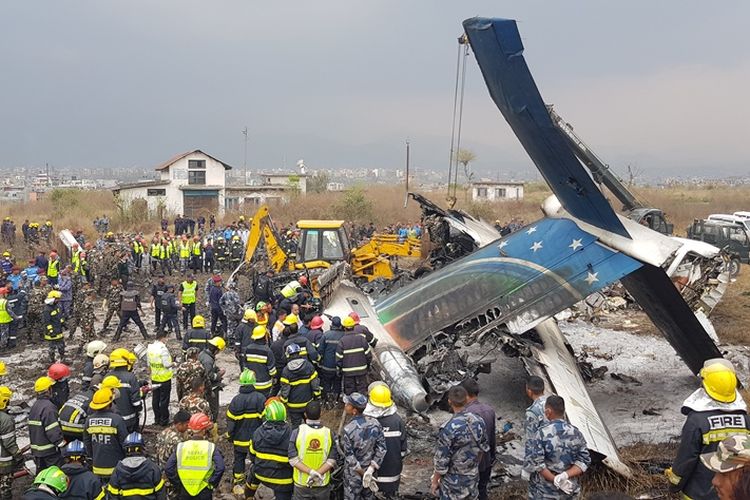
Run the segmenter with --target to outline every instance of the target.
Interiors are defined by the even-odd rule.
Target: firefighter
[[[331,490],[330,482],[331,471],[335,468],[337,461],[337,455],[333,435],[330,429],[322,425],[320,420],[321,412],[320,402],[312,401],[305,408],[305,423],[301,425],[291,433],[288,451],[289,455],[289,464],[294,468],[293,472],[294,490],[295,497],[313,500],[326,500],[330,498]]]
[[[128,434],[124,419],[113,409],[116,394],[108,387],[102,387],[95,392],[89,405],[91,411],[86,420],[85,430],[83,439],[88,457],[92,459],[92,471],[106,484],[118,462],[125,457],[123,444]]]
[[[226,344],[223,338],[219,337],[214,337],[207,342],[207,348],[200,352],[198,358],[202,365],[205,371],[207,380],[206,393],[206,398],[209,403],[213,417],[212,420],[216,421],[218,417],[219,403],[219,392],[223,387],[222,379],[225,372],[225,368],[219,368],[216,364],[216,355],[225,348]]]
[[[62,363],[53,363],[48,369],[47,376],[51,378],[55,381],[51,391],[51,400],[58,410],[70,397],[69,378],[71,374],[70,368],[66,365]]]
[[[367,326],[361,324],[359,314],[353,311],[349,313],[349,317],[353,319],[355,324],[353,330],[357,333],[363,334],[372,348],[376,347],[377,340]]]
[[[95,500],[102,492],[102,486],[99,478],[93,474],[86,464],[86,453],[84,443],[77,439],[68,443],[63,453],[65,462],[60,469],[69,477],[69,485],[67,490],[64,495],[65,498],[85,500]]]
[[[7,413],[7,408],[13,393],[7,386],[0,386],[0,500],[9,500],[13,497],[12,490],[12,485],[14,477],[14,469],[23,463],[23,458],[16,441],[15,419]]]
[[[55,352],[59,353],[60,358],[64,363],[65,355],[65,345],[63,332],[64,318],[58,302],[62,296],[61,292],[55,290],[51,290],[44,301],[45,305],[42,317],[44,328],[44,339],[48,345],[50,363],[55,363]]]
[[[330,408],[337,403],[341,390],[341,376],[337,368],[337,359],[336,354],[339,342],[344,335],[341,323],[341,319],[335,315],[331,320],[331,328],[323,334],[318,343],[318,351],[322,357],[319,366],[321,379],[325,400],[326,406]]]
[[[407,435],[405,426],[392,399],[390,388],[382,382],[374,382],[370,387],[368,404],[363,414],[367,417],[375,418],[381,425],[385,439],[386,453],[377,475],[376,481],[380,492],[385,498],[397,498],[400,484],[400,478],[403,466],[403,459],[407,452]]]
[[[246,347],[243,353],[243,367],[252,370],[255,374],[256,381],[255,386],[256,390],[260,392],[267,397],[270,395],[274,386],[277,373],[274,356],[267,344],[268,333],[266,327],[262,325],[258,325],[254,327],[250,343]]]
[[[15,347],[15,337],[11,340],[12,326],[13,322],[17,322],[21,319],[12,309],[7,298],[9,290],[6,287],[0,288],[0,349],[4,349],[8,347]]]
[[[140,386],[137,381],[135,376],[131,371],[136,360],[135,355],[123,348],[113,350],[110,356],[110,375],[104,379],[103,384],[118,389],[118,394],[115,401],[118,413],[122,416],[126,424],[128,432],[134,432],[138,427],[140,412],[142,408],[142,399],[140,391]],[[111,377],[118,381],[119,385],[114,382],[110,383]]]
[[[317,366],[320,358],[319,354],[312,342],[305,336],[299,333],[298,318],[296,314],[288,314],[284,321],[285,329],[284,335],[287,339],[284,343],[284,351],[290,344],[297,344],[300,348],[300,356],[307,358],[313,366]]]
[[[193,438],[187,441],[179,443],[167,462],[165,469],[165,474],[172,484],[178,487],[178,500],[189,500],[193,499],[206,500],[213,497],[213,490],[218,487],[225,468],[224,460],[217,446],[208,439],[208,433],[213,427],[212,421],[206,414],[198,413],[191,417],[187,427],[193,432]]]
[[[234,446],[234,458],[233,477],[235,486],[234,493],[240,496],[244,490],[243,486],[246,480],[245,469],[245,463],[254,432],[260,425],[266,397],[256,390],[254,386],[256,382],[254,372],[245,368],[239,376],[240,389],[238,394],[231,401],[226,411],[227,423],[226,437]]]
[[[59,498],[68,490],[69,479],[65,473],[57,466],[50,466],[37,474],[32,487],[26,490],[22,496],[23,500],[49,500]]]
[[[286,409],[281,402],[273,400],[266,407],[263,413],[264,421],[253,435],[249,450],[253,466],[248,476],[245,497],[253,497],[260,483],[273,490],[275,500],[291,500],[293,487],[292,469],[290,465],[288,456],[291,431],[290,427],[286,422]]]
[[[30,410],[28,420],[30,447],[37,469],[41,470],[54,465],[62,465],[61,449],[66,445],[59,425],[57,408],[51,400],[52,390],[55,381],[46,375],[35,380],[34,388],[37,398]]]
[[[100,340],[95,340],[88,343],[85,348],[86,357],[82,371],[82,376],[81,389],[84,390],[89,389],[94,373],[94,359],[97,355],[102,354],[107,347],[106,343]]]
[[[210,338],[210,333],[205,328],[205,318],[201,315],[197,315],[192,318],[192,328],[187,330],[182,340],[182,350],[184,352],[191,347],[196,347],[201,350],[205,349],[207,343]]]
[[[234,343],[235,354],[242,365],[241,357],[245,349],[252,339],[252,334],[253,330],[257,324],[257,315],[254,310],[248,309],[243,312],[243,316],[241,320],[233,333],[235,342]]]
[[[750,433],[750,421],[747,414],[747,407],[737,389],[737,379],[734,367],[730,362],[722,358],[707,360],[700,372],[702,383],[701,387],[692,393],[683,403],[681,412],[687,417],[683,428],[678,452],[671,468],[667,469],[665,473],[671,484],[671,492],[681,492],[683,496],[695,499],[715,498],[712,486],[713,473],[700,460],[700,454],[715,452],[720,442],[731,435],[746,435]]]
[[[243,243],[238,235],[233,235],[229,248],[230,263],[232,268],[236,268],[240,263],[244,255],[245,249]]]
[[[144,500],[166,500],[166,495],[161,470],[153,461],[145,456],[144,438],[140,432],[133,432],[126,437],[123,445],[126,454],[126,458],[118,462],[105,488],[108,499],[125,499],[134,497]]]
[[[90,411],[89,406],[94,393],[91,387],[80,392],[65,402],[59,410],[58,417],[63,435],[66,441],[70,442],[78,439],[82,439],[85,426],[86,419]]]
[[[367,375],[372,359],[371,348],[364,335],[354,331],[355,321],[348,315],[341,321],[345,332],[340,340],[336,350],[337,372],[341,374],[343,381],[343,391],[346,396],[356,391],[362,394],[366,393],[368,386]]]
[[[288,408],[292,428],[296,429],[303,421],[305,408],[309,402],[320,397],[321,393],[320,384],[317,372],[314,367],[302,353],[300,347],[296,344],[290,344],[286,349],[286,354],[288,361],[281,373],[279,395]]]

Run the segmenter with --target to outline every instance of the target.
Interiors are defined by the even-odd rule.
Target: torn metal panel
[[[620,459],[615,443],[589,395],[575,359],[571,354],[565,338],[554,319],[549,319],[539,324],[535,329],[542,344],[531,344],[532,357],[543,369],[547,378],[551,383],[555,393],[563,397],[566,402],[566,415],[569,421],[581,431],[585,438],[588,448],[604,456],[603,461],[610,468],[627,477],[631,477],[631,471]],[[538,373],[532,360],[528,358],[522,358],[530,373]]]
[[[564,219],[544,219],[491,244],[395,292],[376,305],[377,316],[402,350],[408,351],[427,339],[431,334],[478,315],[488,315],[494,324],[507,324],[511,332],[523,332],[639,267],[640,263],[597,242],[595,237],[583,231],[574,222]]]

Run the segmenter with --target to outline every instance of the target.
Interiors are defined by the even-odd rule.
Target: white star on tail
[[[569,245],[569,248],[571,248],[575,251],[578,248],[582,246],[582,239],[573,239],[571,245]]]
[[[590,286],[594,283],[599,281],[598,276],[598,272],[593,273],[589,272],[587,272],[587,276],[585,280]]]
[[[535,226],[531,226],[526,232],[526,234],[530,235],[538,230],[537,229]]]
[[[531,249],[534,253],[535,252],[540,249],[543,248],[542,241],[538,241],[533,243],[532,247],[530,247],[530,251]]]
[[[508,242],[506,241],[500,241],[502,242],[498,245],[498,249],[502,250],[504,247],[508,245]]]

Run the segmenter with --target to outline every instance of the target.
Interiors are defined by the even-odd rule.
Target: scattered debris
[[[628,375],[617,373],[611,373],[610,376],[614,379],[624,383],[630,383],[641,386],[642,384],[639,380],[634,377]]]

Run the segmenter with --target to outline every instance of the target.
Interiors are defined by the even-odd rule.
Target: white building
[[[127,204],[139,199],[145,200],[150,211],[160,216],[171,214],[180,214],[190,217],[207,216],[211,213],[222,214],[225,206],[226,171],[231,169],[231,166],[214,157],[196,149],[178,155],[156,167],[159,176],[156,180],[120,185],[113,189],[114,195]]]
[[[278,204],[288,202],[291,195],[296,194],[306,195],[306,174],[288,173],[262,173],[254,176],[249,185],[231,185],[226,187],[226,197],[225,208],[229,211],[243,211],[248,212],[255,211],[257,207],[263,204]]]
[[[523,199],[524,182],[508,182],[492,181],[480,181],[470,184],[472,200],[477,202],[484,201],[496,201],[519,200]]]

